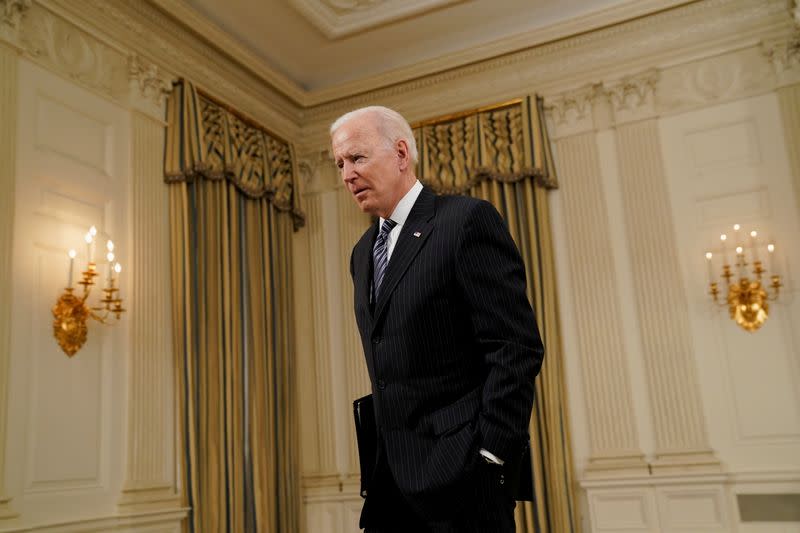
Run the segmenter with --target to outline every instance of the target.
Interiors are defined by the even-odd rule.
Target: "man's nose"
[[[353,173],[353,165],[348,162],[344,162],[341,170],[342,178],[345,183],[349,183],[353,181],[356,176],[354,171]]]

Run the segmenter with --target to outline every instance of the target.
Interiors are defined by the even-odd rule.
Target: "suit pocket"
[[[454,432],[475,419],[480,408],[480,396],[483,388],[478,387],[454,403],[444,407],[432,413],[429,417],[430,428],[433,434],[437,436],[444,436]]]

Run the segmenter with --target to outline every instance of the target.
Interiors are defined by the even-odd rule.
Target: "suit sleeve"
[[[517,248],[502,218],[489,202],[479,201],[470,211],[463,227],[456,260],[457,279],[468,309],[473,331],[475,349],[483,360],[486,373],[482,396],[482,408],[478,422],[482,447],[505,461],[515,461],[514,456],[526,439],[534,395],[534,380],[541,367],[544,350],[531,306],[526,294],[525,268]]]

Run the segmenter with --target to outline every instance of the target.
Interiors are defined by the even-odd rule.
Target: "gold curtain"
[[[180,422],[179,440],[185,504],[193,510],[183,530],[198,533],[271,531],[293,533],[299,530],[300,505],[297,414],[293,387],[295,379],[291,283],[291,240],[293,229],[304,223],[296,192],[292,147],[199,93],[187,81],[177,84],[169,100],[165,174],[169,186],[172,262],[174,351]]]
[[[549,147],[541,100],[529,97],[489,108],[424,122],[415,126],[414,131],[420,155],[417,171],[421,181],[439,193],[465,194],[490,201],[505,219],[526,265],[529,297],[535,310],[538,324],[545,346],[545,357],[541,373],[536,383],[536,395],[530,426],[535,502],[518,503],[515,516],[518,532],[554,533],[575,532],[579,530],[573,480],[573,472],[554,267],[547,197],[547,189],[558,187]]]

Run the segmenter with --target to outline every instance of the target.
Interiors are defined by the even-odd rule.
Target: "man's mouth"
[[[368,190],[368,188],[364,187],[362,188],[356,188],[353,192],[353,196],[357,198]]]

